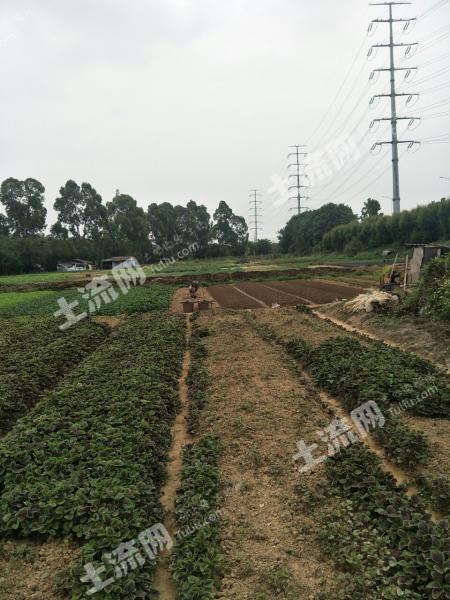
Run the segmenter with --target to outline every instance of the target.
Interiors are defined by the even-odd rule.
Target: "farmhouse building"
[[[69,272],[86,271],[91,271],[94,269],[94,265],[92,262],[80,259],[73,259],[71,260],[65,260],[57,262],[57,271]]]
[[[409,265],[407,279],[408,283],[414,284],[419,281],[421,270],[427,263],[434,259],[450,253],[450,246],[434,244],[413,244],[413,254],[410,260]]]
[[[131,256],[116,256],[103,260],[101,264],[101,268],[105,270],[111,270],[117,267],[130,268],[135,267],[139,267],[140,265],[138,261],[135,257]]]

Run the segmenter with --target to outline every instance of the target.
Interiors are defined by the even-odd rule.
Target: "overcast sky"
[[[368,152],[376,140],[389,140],[389,123],[374,133],[367,132],[372,118],[388,116],[389,103],[384,99],[371,111],[368,107],[371,94],[388,92],[388,75],[383,72],[373,86],[367,83],[372,68],[383,67],[388,57],[387,49],[379,49],[371,62],[365,59],[369,45],[387,41],[388,26],[380,24],[371,38],[366,35],[369,20],[386,16],[385,7],[369,8],[364,0],[214,0],[0,0],[0,179],[33,177],[45,184],[49,223],[56,219],[52,206],[60,187],[68,178],[91,183],[107,202],[117,189],[132,196],[145,208],[150,202],[184,204],[191,199],[206,205],[212,214],[220,200],[226,200],[237,214],[249,217],[248,189],[259,188],[263,194],[263,236],[274,238],[291,214],[284,197],[288,145],[307,143],[315,168],[325,155],[329,164],[321,176],[315,175],[308,205],[313,209],[328,201],[348,203],[357,213],[368,196],[379,199],[386,214],[391,212],[390,146],[375,157]],[[407,120],[401,126],[401,139],[423,140],[450,133],[450,1],[420,0],[395,10],[398,16],[424,15],[406,36],[398,25],[398,42],[421,41],[417,55],[402,61],[403,51],[397,50],[398,66],[421,66],[415,80],[399,85],[399,92],[421,91],[417,105],[405,108],[405,98],[398,99],[400,115],[427,117],[415,131],[403,133]],[[450,183],[439,176],[450,177],[450,144],[423,144],[418,152],[401,157],[402,208],[410,208],[450,194]]]

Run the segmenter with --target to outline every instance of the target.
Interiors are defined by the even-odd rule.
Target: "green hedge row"
[[[179,539],[171,556],[172,570],[180,600],[213,600],[220,583],[220,567],[222,559],[219,541],[218,505],[219,477],[218,459],[219,455],[219,440],[211,436],[205,436],[193,445],[185,447],[181,488],[176,503],[176,520],[179,527]]]
[[[162,510],[159,500],[161,488],[165,478],[165,463],[171,440],[171,427],[179,405],[178,382],[184,350],[184,320],[178,316],[156,313],[150,318],[134,317],[115,331],[108,341],[88,358],[19,422],[5,439],[0,442],[0,535],[9,537],[41,534],[71,538],[83,544],[81,562],[59,579],[61,589],[74,600],[86,597],[89,584],[81,584],[82,564],[99,562],[103,553],[113,551],[120,543],[135,539],[139,533],[162,520]],[[110,585],[107,592],[97,592],[95,598],[151,598],[152,562]],[[108,578],[108,570],[101,577]]]
[[[207,391],[210,381],[209,373],[204,363],[207,355],[207,349],[206,345],[202,343],[201,339],[209,335],[209,330],[198,325],[194,320],[192,327],[192,333],[190,346],[191,352],[191,361],[187,378],[189,401],[188,431],[192,434],[196,433],[199,425],[201,412],[205,405],[207,400]]]
[[[5,433],[12,427],[19,417],[23,416],[37,401],[45,390],[55,385],[58,381],[98,347],[107,337],[109,329],[102,325],[85,321],[63,333],[59,331],[55,319],[42,319],[36,318],[36,331],[29,331],[29,322],[17,324],[17,340],[12,340],[7,353],[0,362],[0,433]],[[7,335],[4,335],[2,341],[7,341],[9,335],[14,336],[14,327],[9,326]]]
[[[370,598],[389,600],[400,598],[419,600],[448,598],[450,593],[450,561],[449,518],[434,524],[421,501],[416,497],[408,498],[403,489],[397,486],[393,477],[381,469],[379,458],[361,444],[355,444],[326,462],[326,473],[330,486],[329,493],[336,493],[346,501],[330,515],[327,524],[320,534],[326,553],[346,572],[351,574],[352,587],[346,597],[356,600]]]
[[[335,394],[341,395],[348,408],[354,408],[354,403],[364,397],[371,397],[385,404],[393,407],[403,404],[413,415],[442,418],[450,418],[450,390],[443,380],[438,371],[432,364],[413,355],[387,346],[380,342],[373,342],[365,346],[356,339],[345,337],[337,337],[328,340],[316,347],[307,346],[302,340],[288,344],[287,348],[305,363],[314,378],[321,387]]]

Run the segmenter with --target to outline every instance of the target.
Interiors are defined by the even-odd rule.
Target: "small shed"
[[[422,268],[433,259],[438,258],[447,254],[450,252],[450,246],[435,244],[409,244],[413,249],[412,257],[409,262],[407,278],[407,282],[411,284],[417,283],[419,280]]]
[[[118,256],[114,257],[108,258],[102,261],[101,266],[102,270],[112,270],[118,267],[127,268],[139,267],[140,265],[138,260],[133,256]]]
[[[57,263],[57,271],[67,272],[92,271],[95,265],[92,262],[81,259],[72,259],[70,260],[62,260]]]

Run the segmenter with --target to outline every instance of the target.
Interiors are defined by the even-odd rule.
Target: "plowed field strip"
[[[291,281],[272,281],[268,283],[244,282],[234,285],[216,285],[208,288],[211,295],[221,308],[242,309],[250,309],[268,307],[275,303],[284,306],[291,306],[298,303],[325,304],[338,299],[353,298],[361,292],[362,288],[341,285],[330,282],[315,280],[295,280]]]
[[[262,306],[255,301],[245,296],[230,285],[216,285],[208,288],[211,295],[221,308],[232,309],[250,309],[259,308]]]
[[[299,300],[292,295],[287,293],[265,285],[261,283],[257,283],[245,282],[247,283],[242,283],[237,286],[240,289],[245,293],[249,294],[250,296],[260,300],[264,308],[271,307],[274,303],[284,306],[292,305],[298,303]]]
[[[232,286],[232,288],[236,290],[240,293],[253,301],[257,302],[260,306],[264,308],[268,308],[268,305],[264,302],[263,301],[256,298],[246,291],[236,286]],[[259,288],[255,291],[260,295],[261,295]]]

